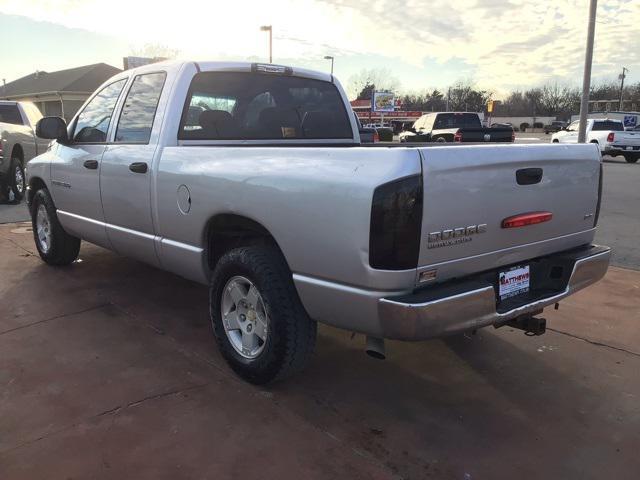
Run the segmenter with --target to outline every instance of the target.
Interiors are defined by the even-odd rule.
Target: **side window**
[[[136,76],[128,93],[119,119],[115,139],[115,143],[138,143],[145,144],[149,142],[154,119],[160,97],[166,76],[165,72],[160,72]]]
[[[78,117],[74,128],[73,141],[77,143],[102,143],[106,142],[107,134],[112,114],[119,96],[126,82],[126,78],[110,84],[103,88],[85,107]]]
[[[579,129],[579,122],[576,121],[576,122],[571,123],[567,128],[566,130],[569,131],[578,131]]]

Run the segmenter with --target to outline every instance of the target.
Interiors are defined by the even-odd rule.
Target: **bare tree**
[[[376,69],[364,69],[349,78],[349,93],[353,96],[358,96],[366,90],[375,91],[386,91],[395,93],[399,91],[400,84],[399,80],[393,75],[389,69],[385,68],[380,68]]]

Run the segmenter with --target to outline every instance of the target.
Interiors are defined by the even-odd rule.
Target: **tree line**
[[[392,91],[402,103],[402,110],[423,111],[442,111],[447,109],[451,111],[485,111],[488,101],[494,97],[494,91],[477,88],[472,81],[460,81],[445,89],[427,89],[419,92],[401,93],[399,81],[386,69],[376,69],[372,70],[364,70],[350,79],[350,91],[356,94],[356,99],[370,99],[375,91]],[[566,120],[579,112],[581,91],[578,87],[554,83],[523,90],[517,90],[510,93],[502,100],[494,104],[493,116],[552,116]],[[591,85],[590,100],[618,100],[620,93],[620,85],[614,81]],[[640,105],[640,82],[624,86],[623,99]]]

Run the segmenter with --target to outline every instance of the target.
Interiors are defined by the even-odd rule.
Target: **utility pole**
[[[588,103],[590,91],[590,86],[594,41],[597,4],[597,0],[590,0],[587,39],[586,45],[585,58],[582,93],[580,112],[580,121],[579,126],[578,143],[585,143],[586,139],[586,128],[588,109]]]
[[[630,71],[625,67],[623,67],[621,76],[620,74],[619,77],[620,81],[621,80],[620,92],[619,101],[619,111],[623,111],[623,97],[624,81],[626,77],[625,73]]]
[[[451,87],[449,87],[447,92],[446,103],[446,110],[448,113],[450,105],[450,101]]]
[[[267,25],[269,26],[261,26],[260,29],[262,31],[268,31],[269,33],[269,63],[273,63],[272,60],[272,25]]]
[[[331,60],[331,75],[333,75],[334,69],[334,57],[332,56],[327,56],[329,55],[325,56],[324,55],[324,59],[329,60]]]

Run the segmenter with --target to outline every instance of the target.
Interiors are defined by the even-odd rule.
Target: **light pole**
[[[262,31],[268,31],[269,33],[269,63],[272,63],[272,25],[267,25],[269,26],[261,26],[260,29]]]
[[[619,111],[623,111],[623,95],[624,81],[626,77],[625,73],[630,71],[625,67],[623,67],[621,76],[620,74],[619,77],[620,81],[621,80],[620,92],[619,103]]]
[[[334,69],[334,57],[332,56],[324,56],[324,59],[329,60],[331,60],[331,75],[333,75]]]
[[[578,137],[578,143],[585,143],[586,139],[586,127],[588,108],[588,104],[590,89],[591,70],[592,66],[593,50],[597,4],[597,0],[590,0],[588,28],[583,80],[582,94],[580,112],[580,119]]]

